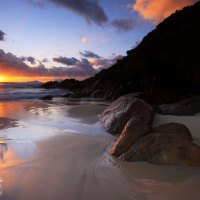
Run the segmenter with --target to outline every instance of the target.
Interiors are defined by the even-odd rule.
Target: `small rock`
[[[42,97],[41,100],[52,100],[53,98],[53,96],[49,95]]]

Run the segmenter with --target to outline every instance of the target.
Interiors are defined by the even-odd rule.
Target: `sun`
[[[6,78],[4,76],[0,76],[0,82],[2,82],[6,81]]]

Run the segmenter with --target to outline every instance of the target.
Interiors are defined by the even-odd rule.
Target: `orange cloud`
[[[89,38],[84,36],[85,37],[81,37],[81,41],[82,43],[86,43],[89,42]]]
[[[160,22],[161,21],[176,11],[182,9],[183,7],[191,5],[197,2],[199,0],[136,0],[136,2],[135,3],[131,5],[132,9],[140,13],[140,14],[144,19],[151,20],[156,23]]]

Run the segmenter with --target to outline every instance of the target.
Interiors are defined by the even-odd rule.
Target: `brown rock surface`
[[[182,137],[188,140],[189,141],[193,141],[193,139],[189,129],[183,124],[177,123],[172,123],[174,122],[170,123],[169,123],[158,126],[153,129],[154,130],[153,132],[167,133],[176,134],[180,134],[181,136]]]
[[[147,124],[152,124],[154,116],[154,111],[152,107],[147,103],[142,100],[135,98],[134,94],[130,94],[121,97],[112,103],[100,116],[100,123],[105,130],[113,134],[118,134],[122,132],[124,128],[127,123],[131,118],[136,116],[140,118],[141,120],[146,121]]]
[[[110,154],[117,157],[129,150],[129,149],[138,139],[147,134],[151,132],[152,130],[151,126],[145,121],[142,120],[138,117],[134,117],[129,120],[119,138],[118,139],[118,140],[111,150]]]
[[[165,134],[157,132],[156,133],[152,133],[141,138],[134,144],[131,147],[128,151],[120,156],[120,159],[130,161],[146,161],[157,164],[174,165],[187,165],[200,166],[200,147],[192,143],[190,139],[186,139],[185,135],[182,134],[168,133]]]
[[[166,115],[171,115],[186,116],[190,116],[195,114],[199,112],[200,112],[200,95],[195,95],[197,96],[192,96],[183,100],[174,103],[168,104],[163,104],[156,107],[156,111],[159,113]]]

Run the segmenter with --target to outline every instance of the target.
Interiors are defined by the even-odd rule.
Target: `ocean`
[[[32,82],[16,83],[0,83],[0,101],[15,100],[19,100],[36,99],[40,99],[48,95],[49,95],[53,97],[59,97],[65,94],[66,94],[67,91],[62,89],[49,89],[41,88],[41,83],[36,81]]]

